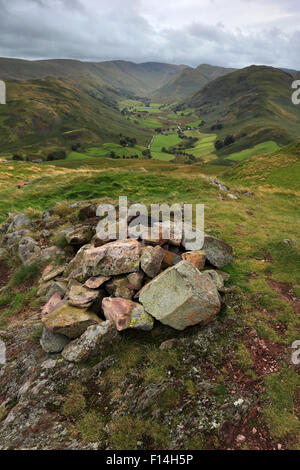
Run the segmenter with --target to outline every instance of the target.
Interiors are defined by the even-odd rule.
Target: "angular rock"
[[[109,282],[108,281],[105,287],[106,290],[111,296],[116,297],[121,297],[125,299],[132,299],[133,295],[134,295],[135,291],[131,284],[129,282],[127,276],[121,276],[113,277]]]
[[[163,268],[167,268],[173,266],[174,264],[175,259],[178,258],[178,254],[174,252],[168,250],[164,250],[164,257],[162,262],[162,266]]]
[[[76,283],[76,285],[72,285],[71,289],[69,293],[69,304],[76,307],[81,308],[88,308],[97,300],[99,296],[99,292],[97,290],[91,289],[88,288],[79,283]]]
[[[219,271],[213,270],[206,270],[205,273],[209,274],[216,286],[219,292],[225,292],[229,290],[224,286],[224,281],[229,279],[226,276],[227,273],[223,273]]]
[[[32,222],[31,221],[28,217],[23,214],[18,214],[14,216],[14,217],[8,228],[8,232],[14,232],[19,230],[23,228],[30,227],[32,226]]]
[[[66,304],[52,312],[42,319],[42,321],[45,327],[55,334],[62,334],[66,336],[71,339],[74,339],[80,336],[88,327],[93,325],[100,324],[101,322],[100,318],[92,312],[86,309],[80,309]]]
[[[218,268],[222,268],[233,261],[233,251],[231,246],[225,242],[214,237],[206,234],[204,240],[204,244],[203,249],[206,253],[206,257],[209,262],[214,266]]]
[[[221,306],[218,292],[214,283],[208,274],[199,272],[197,268],[188,261],[182,261],[175,266],[168,269],[159,275],[143,288],[140,294],[139,299],[148,313],[161,322],[178,330],[184,330],[186,327],[198,324],[205,324],[213,320],[220,310]]]
[[[182,255],[182,259],[191,262],[197,269],[201,270],[204,268],[206,259],[206,255],[205,251],[201,250],[197,251],[195,251],[183,253]]]
[[[127,279],[129,283],[129,288],[133,289],[133,290],[137,291],[141,289],[144,277],[144,273],[141,271],[137,271],[139,272],[132,273],[127,275]]]
[[[141,260],[141,267],[145,274],[151,278],[153,278],[159,273],[163,259],[165,255],[164,250],[159,246],[151,247],[153,246],[148,246],[143,249]]]
[[[44,327],[43,329],[42,336],[40,342],[42,349],[47,353],[60,353],[64,348],[70,341],[70,339],[63,335],[59,334],[53,334],[51,331]]]
[[[182,235],[183,237],[182,228],[177,222],[177,224],[171,221],[170,222],[166,222],[154,223],[153,225],[156,229],[156,227],[160,227],[161,231],[161,235],[162,239],[165,239],[170,245],[179,247],[182,241]]]
[[[52,246],[41,250],[40,257],[41,260],[46,261],[53,260],[58,256],[64,255],[64,251],[62,250],[61,250],[55,246]]]
[[[64,297],[67,291],[67,286],[66,282],[58,280],[53,282],[52,282],[47,289],[45,295],[45,300],[48,301],[54,294],[59,293],[62,298]]]
[[[79,220],[84,220],[96,217],[97,206],[93,204],[94,205],[85,206],[80,209],[79,214]]]
[[[38,245],[35,240],[34,240],[30,237],[26,237],[20,240],[18,247],[18,253],[19,257],[24,265],[28,266],[32,264],[37,261],[41,251],[40,247]]]
[[[106,318],[111,321],[115,323],[118,331],[122,331],[129,328],[133,328],[145,331],[149,331],[153,329],[154,322],[153,318],[148,314],[145,311],[142,305],[133,301],[121,298],[112,298],[108,297],[108,298],[103,299],[102,306],[103,311]]]
[[[60,294],[61,293],[55,292],[57,293],[53,294],[46,304],[44,306],[41,312],[41,316],[42,318],[50,313],[62,305],[62,302],[64,302]]]
[[[64,349],[62,353],[63,358],[68,361],[78,363],[84,360],[96,358],[100,359],[106,346],[121,339],[113,323],[109,321],[105,321],[98,325],[91,326],[83,333],[81,337],[69,343]]]
[[[64,276],[68,278],[72,278],[82,273],[82,268],[83,262],[84,252],[92,248],[92,244],[87,244],[80,248],[76,255],[70,262],[66,267],[64,272]]]
[[[86,244],[90,242],[94,234],[94,231],[92,227],[88,226],[81,226],[74,229],[74,230],[70,232],[65,235],[67,241],[69,245],[81,246]]]
[[[112,278],[103,276],[98,276],[96,277],[92,277],[87,280],[84,285],[90,289],[97,289]]]
[[[137,241],[132,239],[122,240],[109,243],[103,246],[96,248],[92,248],[85,251],[83,257],[83,275],[86,280],[89,277],[101,275],[106,276],[125,274],[138,271],[140,263],[140,257],[142,249],[142,245]]]

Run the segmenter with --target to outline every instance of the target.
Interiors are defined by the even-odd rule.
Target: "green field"
[[[196,143],[194,147],[187,149],[186,152],[192,154],[197,158],[201,158],[205,161],[212,160],[215,156],[215,150],[214,143],[216,138],[216,134],[205,134],[198,131],[188,131],[184,133],[188,136],[195,137],[199,139]]]
[[[261,155],[266,153],[273,152],[280,148],[276,142],[272,141],[268,141],[257,145],[252,148],[246,149],[240,152],[235,153],[225,157],[233,161],[241,161],[245,159],[249,158],[255,155]]]
[[[178,137],[177,133],[170,133],[172,134],[164,135],[156,135],[153,143],[151,148],[153,152],[161,151],[161,150],[164,146],[166,149],[170,147],[178,144],[182,140]]]

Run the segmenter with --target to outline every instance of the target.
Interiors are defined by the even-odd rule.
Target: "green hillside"
[[[158,90],[152,95],[152,99],[157,99],[166,102],[172,102],[179,101],[189,96],[198,91],[211,81],[219,77],[234,71],[234,69],[228,69],[220,67],[203,64],[195,68],[187,67],[184,69],[176,76]]]
[[[6,80],[15,79],[19,80],[41,78],[49,76],[72,79],[78,87],[85,87],[86,82],[93,83],[98,86],[112,88],[123,94],[128,93],[137,96],[145,96],[162,86],[181,71],[184,66],[151,62],[139,64],[120,60],[116,61],[97,62],[83,62],[74,60],[58,59],[53,60],[31,61],[16,59],[12,59],[0,58],[0,75],[2,80]]]
[[[300,120],[299,107],[292,104],[291,97],[291,84],[293,80],[293,76],[286,72],[275,68],[263,66],[251,66],[217,79],[208,84],[180,107],[183,109],[187,106],[193,107],[201,118],[206,121],[206,131],[217,122],[221,127],[218,131],[218,138],[223,139],[229,135],[233,135],[235,139],[234,144],[223,147],[219,152],[221,156],[228,155],[267,141],[273,141],[280,145],[286,145],[298,139],[300,130]]]
[[[42,79],[23,81],[7,81],[7,94],[8,98],[7,105],[0,108],[1,153],[5,152],[35,150],[60,146],[69,148],[73,142],[89,143],[98,143],[108,141],[118,141],[120,134],[136,138],[139,142],[145,144],[148,140],[149,132],[141,127],[126,119],[119,110],[110,106],[97,97],[77,88],[70,82],[50,77]]]

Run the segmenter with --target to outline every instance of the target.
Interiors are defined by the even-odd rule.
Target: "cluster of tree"
[[[64,150],[57,150],[48,154],[47,159],[47,161],[61,160],[66,159],[66,151]]]
[[[77,152],[82,149],[81,143],[79,142],[75,143],[71,145],[71,150]]]
[[[216,150],[219,150],[226,146],[233,144],[235,142],[235,138],[231,135],[229,135],[223,140],[225,141],[219,140],[221,139],[216,140],[214,145]]]
[[[129,156],[127,156],[123,154],[122,156],[118,155],[113,151],[111,151],[109,155],[108,154],[109,158],[116,159],[122,159],[120,158],[127,159],[137,159],[139,158],[138,154],[133,155]]]
[[[126,136],[122,136],[124,135],[120,134],[120,145],[122,145],[124,147],[134,147],[137,143],[136,137],[135,139],[133,136],[133,138]]]
[[[146,159],[152,159],[151,150],[149,149],[145,149],[142,153],[143,157]]]
[[[213,125],[212,125],[210,129],[213,131],[217,130],[221,130],[223,128],[223,124],[221,123],[217,123]]]

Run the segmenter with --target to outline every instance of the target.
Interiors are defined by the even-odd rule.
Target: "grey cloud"
[[[221,20],[213,14],[218,2],[185,0],[185,5],[191,7],[184,21],[180,22],[180,16],[172,27],[159,18],[159,1],[153,0],[155,22],[146,13],[144,0],[133,0],[125,2],[120,0],[101,1],[93,0],[15,0],[9,3],[5,0],[0,0],[0,56],[35,59],[42,58],[72,58],[84,60],[97,60],[120,59],[138,61],[164,61],[194,65],[205,62],[226,66],[242,67],[253,63],[296,68],[300,68],[296,45],[299,40],[300,32],[297,27],[287,32],[281,26],[281,18],[276,14],[268,24],[268,13],[276,6],[282,10],[282,25],[295,7],[299,13],[300,7],[297,0],[266,0],[266,16],[254,23],[252,18],[251,27],[242,24],[237,28],[229,24],[230,14]],[[248,8],[250,0],[232,0],[231,16],[235,13],[234,4],[240,8]],[[210,21],[198,21],[205,5],[207,13],[212,12]],[[170,2],[170,13],[175,18],[180,2]],[[259,0],[251,0],[251,11],[254,12],[254,4]],[[162,6],[167,12],[165,2]]]

